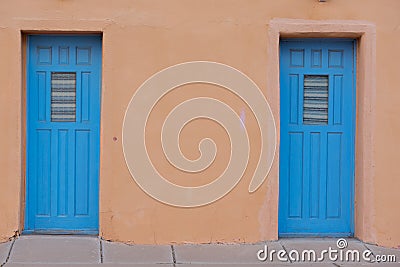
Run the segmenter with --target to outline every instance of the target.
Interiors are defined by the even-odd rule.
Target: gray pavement
[[[344,248],[338,248],[337,238],[283,238],[278,241],[264,242],[253,244],[205,244],[191,245],[187,244],[181,245],[129,245],[105,241],[97,237],[81,236],[25,235],[8,242],[0,244],[0,265],[8,267],[15,266],[76,266],[89,266],[100,265],[104,266],[187,267],[204,266],[208,267],[219,266],[260,266],[264,264],[271,266],[340,266],[380,266],[384,267],[395,266],[400,267],[400,249],[390,249],[363,243],[355,239],[347,239]],[[266,249],[268,257],[264,261],[260,261],[257,256],[265,257],[265,253],[258,252]],[[371,261],[363,260],[363,252]],[[336,250],[329,258],[329,249]],[[353,261],[359,254],[360,260]],[[376,262],[383,259],[388,262]],[[347,256],[351,261],[346,261]],[[304,254],[305,260],[301,260]]]

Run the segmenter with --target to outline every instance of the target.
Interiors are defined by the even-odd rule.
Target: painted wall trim
[[[369,243],[377,243],[374,222],[375,215],[374,196],[374,180],[375,176],[374,141],[376,112],[375,108],[376,94],[376,28],[374,24],[364,21],[342,20],[310,20],[275,18],[268,23],[268,41],[267,88],[272,91],[280,88],[279,79],[279,41],[281,37],[306,38],[353,38],[358,39],[357,49],[356,100],[356,123],[355,166],[355,237]],[[279,109],[280,99],[279,92],[275,97],[270,99],[272,107],[276,111],[275,118],[280,118]],[[280,120],[276,119],[277,132],[280,132]],[[275,190],[279,191],[279,181],[275,185]],[[279,161],[279,150],[276,155]],[[278,136],[278,146],[281,138]]]

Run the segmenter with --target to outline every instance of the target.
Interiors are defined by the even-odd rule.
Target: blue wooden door
[[[281,125],[280,138],[280,167],[279,232],[280,236],[312,235],[321,236],[351,236],[353,232],[353,205],[354,149],[355,83],[354,75],[355,69],[355,41],[346,39],[289,39],[281,40],[280,51],[280,119]]]
[[[47,35],[33,35],[28,37],[27,64],[27,159],[25,232],[49,232],[62,233],[66,232],[89,233],[98,233],[98,205],[99,145],[101,74],[101,36],[69,36]]]

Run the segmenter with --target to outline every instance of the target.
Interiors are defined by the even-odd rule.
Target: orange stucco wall
[[[0,241],[4,241],[22,228],[24,197],[24,162],[25,100],[23,53],[24,34],[34,32],[98,32],[103,34],[103,61],[100,184],[100,236],[106,239],[135,243],[155,243],[252,242],[277,239],[278,191],[278,157],[276,157],[267,180],[256,193],[249,194],[247,190],[259,151],[260,134],[251,115],[248,123],[251,145],[250,161],[244,177],[231,193],[211,205],[195,208],[176,208],[156,201],[144,193],[131,178],[122,153],[122,125],[126,108],[134,92],[148,77],[164,68],[182,62],[199,60],[220,62],[241,70],[259,86],[270,103],[279,131],[279,89],[274,81],[278,81],[276,50],[278,39],[270,34],[275,22],[274,18],[313,20],[319,22],[331,20],[336,22],[308,27],[307,31],[315,36],[322,31],[327,36],[341,36],[341,21],[361,21],[373,28],[373,38],[364,39],[363,27],[356,26],[347,33],[361,40],[359,68],[377,79],[372,91],[358,92],[357,127],[357,131],[356,176],[356,236],[368,242],[391,247],[400,247],[400,211],[398,205],[400,201],[400,172],[396,167],[400,143],[396,139],[400,133],[399,104],[400,97],[398,67],[400,60],[400,2],[396,0],[329,0],[322,4],[316,0],[248,1],[244,0],[198,1],[172,0],[168,1],[38,0],[8,0],[0,2],[0,119],[2,126],[0,134]],[[219,147],[215,165],[191,179],[166,164],[159,142],[160,121],[179,101],[196,96],[212,96],[230,104],[238,113],[245,105],[231,94],[218,91],[211,85],[185,85],[193,88],[188,93],[177,90],[167,95],[159,105],[158,113],[153,114],[148,126],[151,131],[149,146],[152,158],[159,163],[158,169],[176,183],[184,185],[204,184],[218,175],[225,165],[230,148],[222,128],[207,121],[199,121],[183,130],[181,143],[183,151],[188,158],[197,158],[197,142],[206,136],[213,138]],[[371,88],[366,83],[375,81],[366,79],[363,71],[358,74],[360,88]],[[275,32],[286,31],[284,25]]]

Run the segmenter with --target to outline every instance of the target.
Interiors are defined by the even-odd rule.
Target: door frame
[[[374,135],[376,111],[375,105],[376,85],[376,26],[372,23],[363,21],[341,20],[309,20],[277,18],[271,20],[268,25],[268,45],[267,49],[269,62],[266,69],[268,74],[267,85],[268,90],[278,90],[278,96],[273,98],[271,103],[276,117],[280,119],[280,98],[279,93],[280,89],[279,42],[280,38],[348,38],[357,39],[356,89],[355,136],[355,166],[354,193],[354,236],[366,242],[374,242],[376,234],[373,226],[374,210],[370,207],[374,207],[374,194],[373,183],[375,175],[375,164],[374,153],[375,139]],[[272,189],[279,193],[279,167],[276,163],[274,170],[277,180]],[[279,194],[276,194],[273,205],[278,212]],[[276,223],[275,238],[278,238],[278,227]],[[280,131],[280,120],[277,120],[277,131]],[[280,141],[278,135],[278,147]],[[279,150],[277,154],[279,159]]]
[[[296,42],[304,42],[304,44],[311,43],[315,40],[315,42],[323,43],[338,42],[344,41],[353,43],[353,56],[352,60],[353,64],[352,77],[352,88],[351,97],[352,107],[350,135],[352,140],[351,141],[353,145],[350,156],[352,169],[351,168],[350,187],[349,189],[350,191],[349,199],[350,203],[350,216],[349,220],[350,226],[350,232],[348,236],[346,233],[338,233],[334,232],[328,233],[283,233],[279,234],[279,228],[278,233],[279,237],[354,237],[354,208],[355,204],[354,201],[355,161],[355,146],[356,114],[356,105],[357,101],[356,97],[357,89],[356,85],[357,59],[357,46],[358,40],[353,38],[281,38],[279,44],[279,48],[281,45],[281,41]],[[279,209],[278,207],[278,229],[279,227]],[[279,89],[279,95],[281,95],[281,89]],[[280,177],[280,170],[278,170],[279,175]],[[281,107],[281,100],[279,104]],[[281,133],[279,130],[279,137]],[[281,69],[279,73],[281,75]],[[280,122],[281,117],[279,117]],[[280,55],[281,58],[281,52]],[[280,145],[279,148],[280,151]]]
[[[90,235],[99,236],[100,230],[100,188],[101,166],[102,120],[103,92],[103,75],[104,61],[103,54],[104,40],[102,31],[87,31],[83,32],[75,31],[48,31],[22,30],[20,35],[21,39],[21,72],[22,76],[21,109],[21,169],[22,178],[20,192],[19,229],[15,234],[55,234],[60,235],[64,234],[85,235]],[[100,93],[99,128],[99,145],[98,149],[99,153],[98,176],[98,227],[97,231],[86,230],[82,231],[60,231],[54,232],[50,230],[42,232],[43,231],[25,230],[27,215],[27,200],[26,196],[28,187],[27,186],[27,160],[28,148],[27,144],[28,132],[28,101],[29,71],[29,52],[29,37],[34,35],[51,36],[99,36],[101,40],[101,64],[99,72],[100,78]]]

